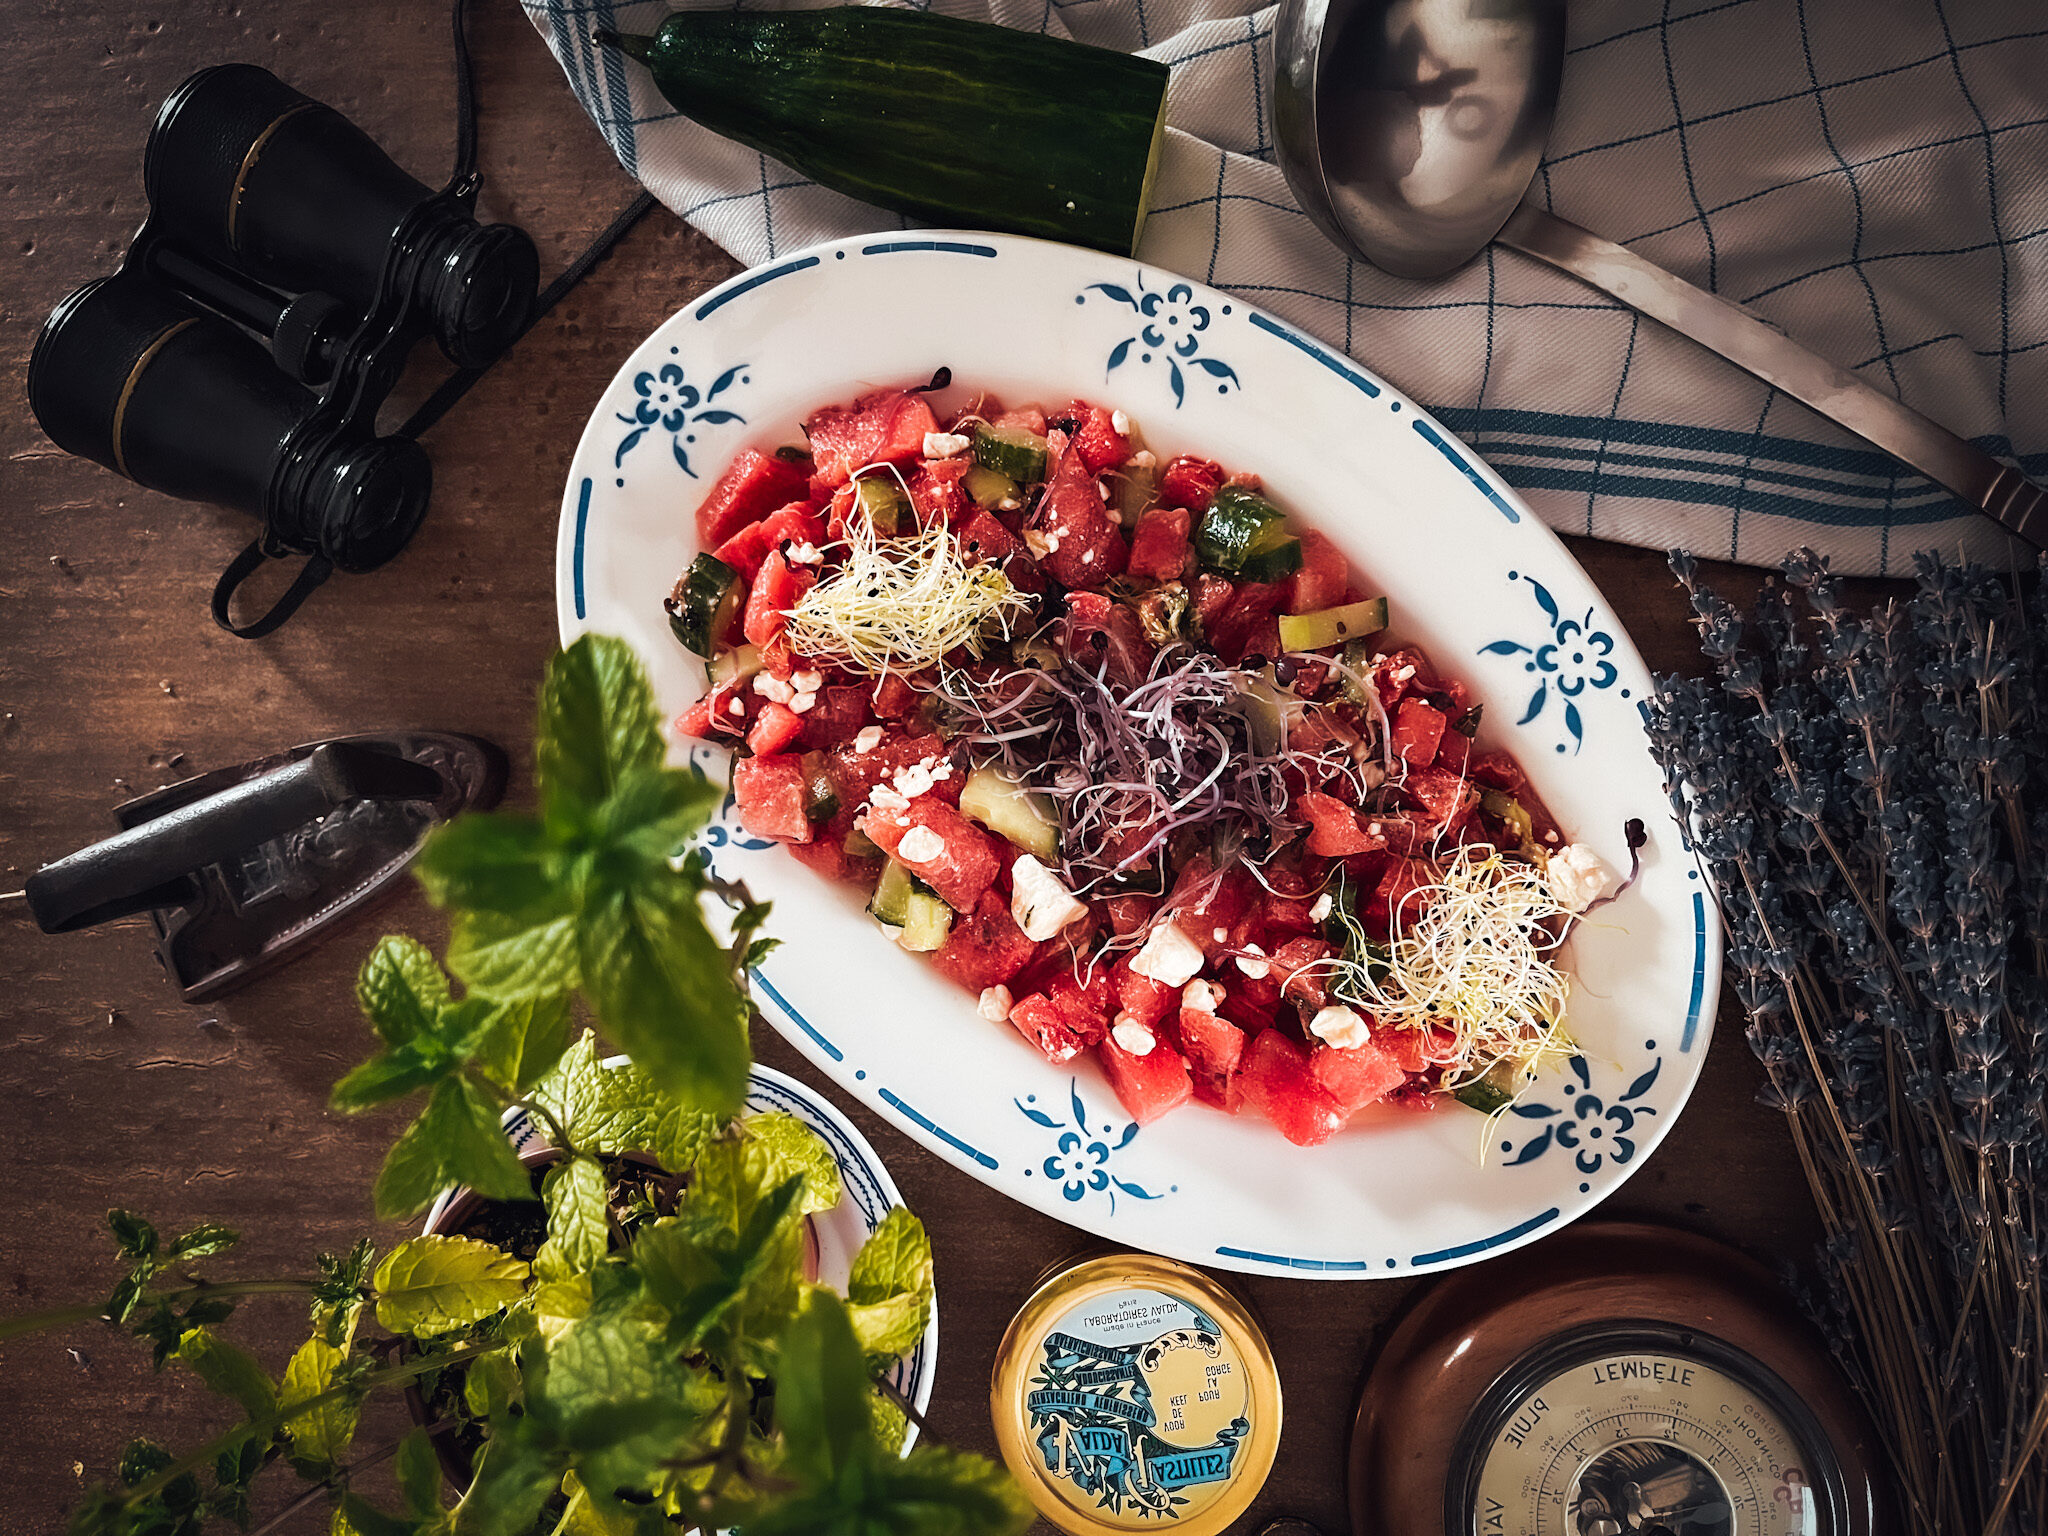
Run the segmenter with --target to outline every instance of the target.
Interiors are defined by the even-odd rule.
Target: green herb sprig
[[[758,934],[768,909],[716,880],[690,847],[724,792],[695,773],[667,767],[651,688],[624,643],[588,636],[552,660],[541,694],[538,812],[464,816],[430,837],[417,865],[428,894],[450,913],[448,971],[416,940],[385,937],[362,966],[355,995],[380,1044],[332,1090],[344,1112],[410,1099],[420,1107],[389,1152],[373,1193],[380,1216],[414,1215],[452,1185],[466,1186],[507,1220],[408,1240],[379,1256],[367,1238],[301,1277],[214,1280],[191,1269],[230,1250],[238,1234],[209,1224],[167,1241],[139,1216],[109,1213],[122,1273],[106,1300],[0,1322],[0,1341],[96,1317],[147,1342],[157,1365],[185,1368],[239,1411],[232,1428],[182,1457],[148,1441],[130,1446],[115,1483],[91,1489],[70,1526],[74,1536],[191,1536],[222,1523],[251,1528],[252,1484],[268,1468],[287,1466],[308,1485],[260,1530],[323,1498],[333,1506],[331,1536],[664,1536],[743,1524],[751,1536],[1001,1536],[1029,1524],[1029,1508],[1010,1479],[986,1460],[925,1444],[902,1456],[911,1410],[885,1379],[928,1329],[934,1288],[930,1243],[913,1214],[892,1209],[855,1258],[845,1298],[807,1278],[805,1220],[839,1202],[838,1165],[809,1128],[785,1114],[740,1115],[748,1069],[746,974],[772,943]],[[310,1308],[310,1333],[277,1377],[220,1332],[245,1296],[295,1294]],[[355,1442],[367,1399],[410,1387],[430,1420],[400,1440],[363,1451]],[[547,1158],[522,1162],[500,1126],[514,1108],[546,1131]],[[579,1002],[630,1061],[614,1063],[576,1018]],[[443,1454],[471,1470],[452,1505],[444,1497]],[[733,907],[717,938],[703,908],[716,895]],[[387,1462],[396,1503],[364,1475]],[[539,1200],[541,1222],[521,1221],[520,1206]]]

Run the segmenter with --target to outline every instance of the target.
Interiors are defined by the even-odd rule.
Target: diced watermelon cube
[[[1303,564],[1288,580],[1284,611],[1295,614],[1312,613],[1338,604],[1343,598],[1348,578],[1348,563],[1333,542],[1319,532],[1309,529],[1298,532],[1302,553]]]
[[[755,579],[768,552],[784,542],[816,545],[824,539],[824,524],[804,502],[794,502],[775,511],[765,518],[740,530],[718,548],[715,556],[751,581]]]
[[[1377,1101],[1404,1083],[1407,1074],[1399,1061],[1371,1040],[1357,1047],[1340,1049],[1326,1044],[1315,1051],[1310,1063],[1315,1082],[1334,1100],[1347,1118],[1364,1106]]]
[[[1008,1021],[1052,1063],[1060,1064],[1071,1060],[1084,1047],[1066,1020],[1044,995],[1032,994],[1013,1002]]]
[[[787,843],[809,843],[814,829],[805,814],[805,783],[799,759],[791,753],[741,758],[734,765],[733,793],[741,824],[752,834]]]
[[[915,874],[959,912],[971,912],[994,881],[1003,863],[997,841],[961,815],[953,806],[932,795],[922,795],[901,810],[870,806],[864,825],[870,839]],[[902,845],[913,829],[925,829],[937,839],[937,850],[922,857],[905,856]]]
[[[1310,914],[1313,908],[1313,900],[1306,895],[1292,896],[1268,890],[1261,895],[1259,911],[1262,924],[1271,933],[1303,934],[1315,932],[1317,924]]]
[[[1156,1039],[1151,1051],[1141,1056],[1128,1053],[1110,1034],[1096,1046],[1097,1058],[1124,1108],[1139,1125],[1148,1125],[1192,1098],[1193,1086],[1186,1060],[1163,1039]]]
[[[922,696],[899,674],[891,673],[877,684],[871,697],[872,708],[878,717],[889,720],[902,720],[917,708]]]
[[[1178,1010],[1181,989],[1131,970],[1132,956],[1126,955],[1118,961],[1113,973],[1120,1011],[1148,1028],[1154,1028]]]
[[[989,987],[1011,981],[1033,957],[1037,947],[1016,924],[1006,901],[993,889],[983,893],[973,912],[961,915],[954,923],[945,944],[930,957],[935,967],[976,995]]]
[[[1391,735],[1392,748],[1412,767],[1427,767],[1435,761],[1440,742],[1448,722],[1440,711],[1419,700],[1407,699],[1399,705]]]
[[[924,435],[938,430],[936,418],[922,395],[887,389],[861,396],[849,406],[828,406],[815,413],[803,426],[810,441],[818,480],[830,488],[845,484],[860,468],[877,463],[903,463],[922,456]]]
[[[936,518],[950,523],[964,518],[977,509],[960,484],[961,479],[974,462],[970,456],[962,455],[951,459],[924,461],[909,478],[909,491],[912,502],[920,516],[927,521]]]
[[[780,550],[770,550],[763,560],[748,596],[743,619],[743,631],[748,641],[766,650],[780,637],[786,625],[787,613],[816,582],[816,572],[808,566],[790,567]]]
[[[1175,580],[1186,574],[1191,552],[1190,531],[1192,514],[1186,507],[1163,505],[1152,506],[1142,513],[1134,533],[1128,567],[1131,574],[1160,581]]]
[[[958,533],[962,557],[966,563],[1000,565],[1005,563],[1024,546],[999,520],[986,510],[977,508],[960,526]]]
[[[1319,938],[1304,936],[1291,939],[1273,951],[1269,969],[1280,983],[1283,996],[1303,1004],[1312,1010],[1323,1008],[1328,1001],[1326,985],[1330,972],[1320,964],[1338,953],[1334,946]]]
[[[1245,1032],[1221,1017],[1191,1009],[1182,1009],[1178,1021],[1182,1047],[1192,1076],[1194,1094],[1198,1099],[1236,1113],[1241,1106],[1243,1097],[1234,1080],[1247,1042]]]
[[[1373,1041],[1408,1074],[1424,1073],[1432,1064],[1431,1055],[1442,1055],[1453,1044],[1455,1038],[1449,1031],[1434,1027],[1426,1029],[1385,1026],[1375,1022],[1373,1026]]]
[[[1296,1145],[1307,1146],[1323,1143],[1341,1127],[1347,1115],[1337,1101],[1317,1082],[1305,1051],[1282,1030],[1272,1029],[1261,1033],[1249,1043],[1236,1082],[1245,1099]]]
[[[1115,429],[1113,411],[1076,400],[1068,409],[1067,414],[1079,420],[1080,424],[1073,437],[1074,445],[1091,472],[1097,473],[1122,465],[1130,454],[1127,437]]]
[[[869,722],[868,689],[862,684],[828,684],[817,692],[814,705],[803,717],[803,745],[815,749],[828,749],[849,741]]]
[[[1381,932],[1391,932],[1397,920],[1404,926],[1415,921],[1422,911],[1426,898],[1417,898],[1415,893],[1437,883],[1440,872],[1432,862],[1422,859],[1396,859],[1387,868],[1368,903],[1365,915],[1369,925]]]
[[[1386,846],[1384,839],[1367,834],[1355,808],[1334,797],[1313,791],[1306,791],[1293,797],[1290,804],[1309,820],[1311,829],[1306,845],[1309,852],[1326,857],[1336,857],[1372,851]]]
[[[740,453],[698,506],[695,517],[700,549],[714,550],[750,523],[759,521],[781,506],[807,496],[810,467],[748,449]]]
[[[1057,581],[1070,588],[1094,588],[1125,571],[1129,553],[1122,532],[1111,519],[1093,474],[1079,452],[1070,448],[1061,433],[1049,433],[1050,453],[1055,456],[1045,493],[1032,516],[1032,525],[1055,546],[1039,559],[1040,566]]]
[[[1411,771],[1402,784],[1403,791],[1418,802],[1427,814],[1433,827],[1448,830],[1455,829],[1477,809],[1480,793],[1476,786],[1442,769],[1425,768]]]
[[[731,689],[719,688],[711,691],[687,708],[674,722],[675,734],[715,742],[722,739],[728,743],[745,730],[745,713],[736,716],[731,713],[731,700],[736,696]]]
[[[1090,976],[1088,985],[1084,987],[1070,970],[1057,976],[1047,990],[1046,996],[1083,1044],[1094,1044],[1109,1032],[1114,998],[1105,967],[1097,967]]]
[[[1169,461],[1160,475],[1158,487],[1160,502],[1200,512],[1209,506],[1224,478],[1223,468],[1213,462],[1189,456],[1179,456]]]
[[[804,727],[804,718],[778,702],[770,701],[764,707],[747,736],[748,747],[758,756],[768,756],[782,752],[800,735]]]
[[[1119,936],[1128,936],[1144,928],[1150,921],[1158,906],[1158,900],[1146,895],[1128,894],[1109,897],[1102,903],[1112,931]]]

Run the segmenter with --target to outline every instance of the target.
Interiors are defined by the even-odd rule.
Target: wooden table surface
[[[32,422],[22,384],[41,318],[71,288],[109,270],[143,215],[140,152],[158,103],[191,70],[223,60],[254,60],[353,118],[421,179],[438,186],[451,153],[453,86],[444,8],[411,0],[132,3],[88,8],[17,0],[0,19],[8,118],[0,289],[0,505],[0,889],[110,830],[109,807],[142,790],[310,738],[407,725],[476,731],[514,750],[514,798],[528,793],[533,689],[554,641],[553,554],[560,485],[588,407],[630,349],[671,311],[736,268],[722,252],[658,210],[426,439],[437,469],[433,511],[411,550],[383,572],[336,580],[275,638],[248,644],[216,631],[204,608],[211,580],[251,531],[232,514],[166,499],[57,451]],[[348,983],[376,934],[406,929],[439,943],[439,918],[410,890],[283,971],[212,1007],[186,1008],[169,995],[141,920],[45,938],[10,908],[0,925],[0,1311],[27,1310],[102,1294],[111,1276],[102,1212],[122,1204],[174,1228],[206,1217],[244,1229],[236,1272],[293,1271],[366,1228],[370,1181],[396,1127],[391,1115],[344,1120],[326,1108],[329,1085],[368,1048]],[[201,1394],[98,1325],[0,1350],[0,1533],[53,1531],[84,1482],[108,1477],[124,1442],[141,1434],[189,1447],[216,1422]],[[930,1428],[946,1442],[994,1454],[985,1393],[996,1340],[1040,1270],[1077,1246],[1081,1234],[1002,1199],[830,1089],[878,1148],[934,1237],[945,1334]],[[1726,1011],[1697,1093],[1661,1149],[1604,1210],[1695,1227],[1775,1262],[1804,1257],[1814,1219],[1778,1118],[1752,1103],[1761,1077]],[[472,20],[481,83],[483,212],[531,230],[552,273],[634,193],[570,95],[538,36],[507,0]],[[1245,1281],[1271,1333],[1283,1376],[1288,1421],[1277,1467],[1241,1530],[1286,1511],[1344,1530],[1343,1453],[1363,1365],[1413,1282]],[[1685,605],[1655,554],[1575,539],[1573,546],[1659,671],[1697,666]],[[277,1370],[301,1321],[296,1305],[252,1303],[237,1324]],[[822,1086],[822,1077],[763,1026],[759,1058]],[[1755,575],[1715,569],[1733,591]]]

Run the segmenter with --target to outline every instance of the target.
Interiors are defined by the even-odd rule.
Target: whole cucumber
[[[669,16],[653,36],[596,35],[647,65],[659,90],[679,112],[706,127],[776,158],[824,186],[922,221],[1016,232],[1132,255],[1142,228],[1162,137],[1168,70],[1162,63],[1052,37],[920,11],[857,5],[788,12],[682,11]]]

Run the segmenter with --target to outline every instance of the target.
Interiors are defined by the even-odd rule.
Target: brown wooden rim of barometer
[[[1885,1464],[1874,1430],[1792,1300],[1761,1266],[1730,1247],[1679,1228],[1632,1222],[1583,1223],[1500,1260],[1466,1269],[1428,1286],[1399,1318],[1371,1363],[1360,1398],[1349,1449],[1347,1489],[1353,1536],[1431,1536],[1441,1527],[1452,1454],[1468,1414],[1501,1374],[1546,1338],[1590,1324],[1622,1321],[1679,1325],[1741,1350],[1768,1366],[1811,1411],[1841,1465],[1849,1511],[1846,1528],[1828,1536],[1894,1536],[1891,1497],[1877,1470]]]

